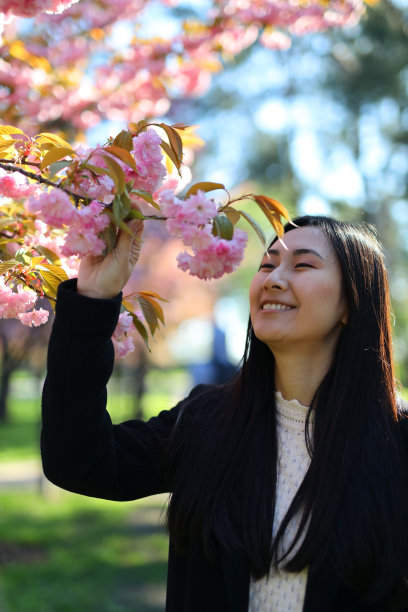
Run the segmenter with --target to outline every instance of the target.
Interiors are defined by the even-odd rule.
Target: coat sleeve
[[[41,447],[44,472],[48,479],[62,488],[81,494],[108,499],[125,501],[171,490],[170,478],[163,466],[162,448],[175,423],[181,408],[182,402],[171,410],[163,412],[146,422],[134,420],[113,426],[106,408],[106,386],[113,369],[114,353],[111,338],[120,312],[121,296],[108,300],[97,300],[76,294],[76,279],[61,284],[58,293],[55,318],[48,348],[47,374],[43,389]]]

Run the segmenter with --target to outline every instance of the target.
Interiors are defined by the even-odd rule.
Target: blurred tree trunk
[[[35,372],[39,374],[39,369],[43,370],[45,362],[45,357],[49,334],[51,327],[50,321],[46,324],[39,327],[30,328],[23,325],[16,319],[0,319],[0,335],[1,357],[0,386],[0,424],[6,422],[9,417],[9,398],[11,378],[15,371],[25,365],[29,367],[35,365]]]
[[[2,354],[2,360],[0,378],[0,422],[4,423],[7,419],[8,413],[7,406],[7,402],[9,394],[10,384],[10,380],[13,369],[13,361],[10,356],[9,346],[6,337],[1,334]]]

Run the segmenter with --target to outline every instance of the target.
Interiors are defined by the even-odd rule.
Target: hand
[[[120,230],[115,248],[106,257],[90,255],[81,260],[78,276],[77,287],[77,292],[88,297],[99,298],[113,298],[121,291],[129,279],[139,258],[142,243],[143,221],[136,219],[127,223],[128,227],[134,234],[130,236],[127,232]]]

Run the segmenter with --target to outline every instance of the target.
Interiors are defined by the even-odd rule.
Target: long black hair
[[[314,413],[313,435],[306,439],[311,459],[310,466],[274,539],[272,534],[277,478],[277,451],[274,370],[274,357],[269,348],[256,337],[249,321],[244,358],[238,376],[224,386],[200,388],[186,404],[168,446],[168,457],[173,476],[173,491],[168,510],[167,522],[171,538],[181,550],[192,537],[201,539],[208,557],[213,558],[219,546],[227,550],[244,552],[249,560],[253,577],[257,579],[268,574],[271,565],[283,564],[286,570],[296,572],[308,567],[312,569],[329,560],[348,586],[358,590],[367,601],[377,601],[384,597],[408,567],[408,514],[407,455],[402,436],[403,418],[397,409],[391,337],[389,288],[382,250],[372,228],[318,216],[304,216],[293,219],[297,227],[318,226],[333,246],[341,267],[348,306],[348,319],[339,339],[332,366],[316,392],[308,416]],[[278,553],[285,529],[296,514],[301,516],[300,525],[292,545],[282,559]],[[291,231],[295,226],[288,223],[284,232]]]

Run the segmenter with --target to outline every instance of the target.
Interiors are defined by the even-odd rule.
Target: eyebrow
[[[292,251],[293,256],[295,256],[307,254],[311,254],[316,256],[323,260],[325,259],[318,252],[313,249],[305,248],[299,248],[301,249],[296,249]],[[271,255],[279,256],[280,252],[278,250],[270,248],[267,252]]]

